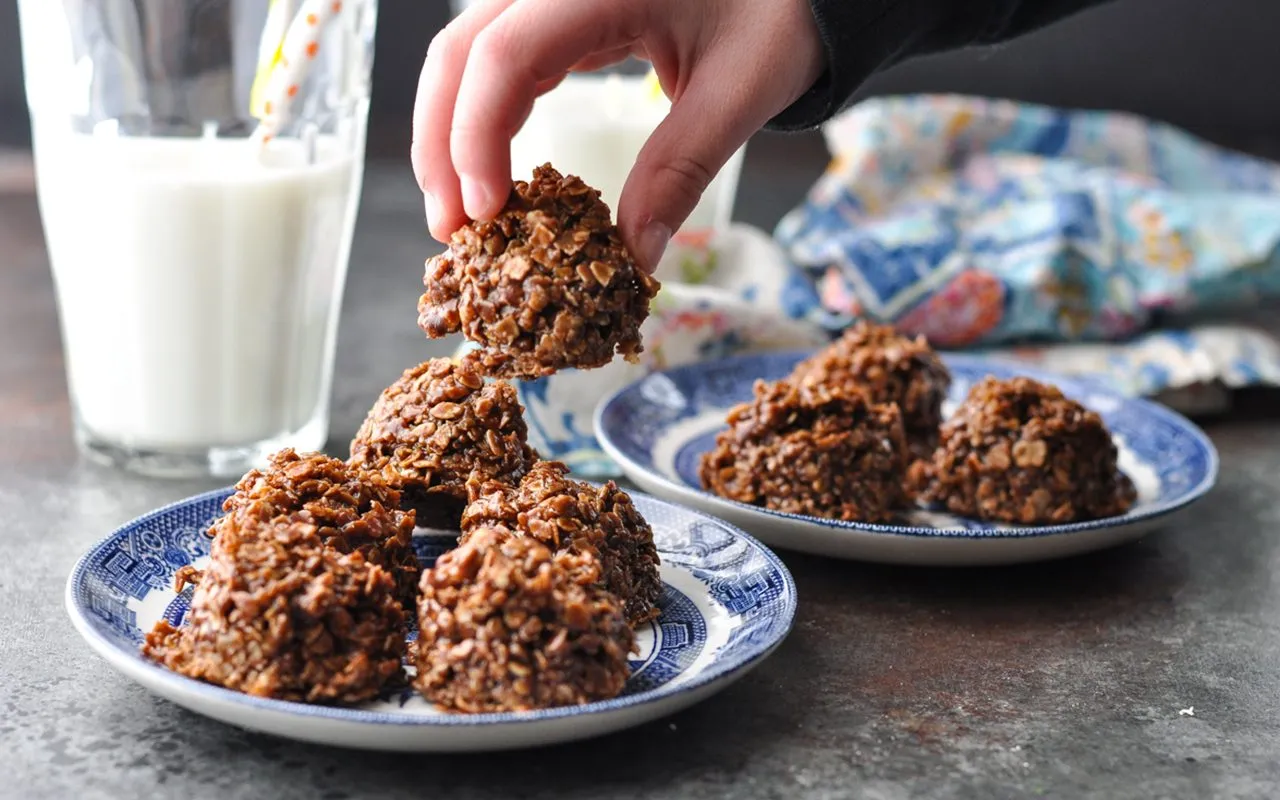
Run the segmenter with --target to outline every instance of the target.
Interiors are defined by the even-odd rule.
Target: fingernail
[[[428,227],[433,229],[439,219],[439,211],[440,213],[439,203],[431,193],[425,191],[424,196],[424,201],[425,213]]]
[[[464,206],[467,215],[473,219],[480,219],[489,205],[489,194],[485,187],[478,182],[466,176],[461,176],[461,188]]]
[[[655,220],[650,222],[644,227],[639,236],[637,256],[641,267],[650,272],[655,270],[672,236],[671,229],[664,224]]]

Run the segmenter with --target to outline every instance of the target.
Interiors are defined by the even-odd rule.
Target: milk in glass
[[[281,448],[319,450],[327,440],[335,339],[362,179],[377,1],[331,3],[264,0],[95,0],[73,3],[19,0],[25,84],[31,114],[38,196],[58,302],[75,435],[82,452],[98,462],[153,475],[238,477]]]
[[[316,142],[312,159],[302,141],[275,140],[263,147],[248,140],[57,135],[57,142],[35,140],[40,202],[59,299],[70,388],[85,432],[123,447],[159,451],[241,446],[289,436],[327,414],[329,375],[339,301],[350,247],[350,218],[361,180],[351,157],[328,141]],[[298,444],[319,447],[324,430],[317,430]]]

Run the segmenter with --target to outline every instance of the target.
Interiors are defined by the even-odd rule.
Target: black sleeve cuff
[[[931,27],[928,13],[903,14],[913,6],[927,10],[937,6],[936,0],[809,0],[827,59],[827,69],[809,91],[772,120],[767,127],[774,130],[801,130],[815,127],[838,113],[861,84],[887,61],[913,34],[913,25]]]

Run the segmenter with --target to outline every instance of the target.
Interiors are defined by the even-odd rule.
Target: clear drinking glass
[[[556,87],[538,99],[524,124],[512,139],[512,177],[527,180],[536,166],[549,162],[563,173],[574,174],[601,192],[602,198],[616,214],[624,185],[645,143],[670,110],[670,103],[642,72],[626,71],[621,64],[614,70],[570,74]],[[744,145],[719,170],[676,236],[697,241],[730,225],[745,152]]]
[[[40,207],[55,281],[77,442],[90,457],[139,472],[168,475],[239,475],[282,446],[318,450],[327,439],[335,338],[362,179],[377,0],[18,0]]]

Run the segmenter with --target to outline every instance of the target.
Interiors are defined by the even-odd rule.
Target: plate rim
[[[430,716],[390,713],[350,707],[321,705],[253,696],[178,674],[119,647],[97,629],[78,593],[93,557],[114,539],[182,506],[228,497],[234,487],[226,486],[179,499],[132,518],[97,540],[78,558],[64,585],[64,605],[73,625],[91,649],[131,679],[155,693],[144,681],[129,672],[146,673],[178,695],[195,695],[214,703],[234,705],[245,710],[299,718],[320,718],[348,724],[427,729],[527,726],[584,716],[601,716],[664,703],[690,692],[707,689],[724,680],[746,674],[781,646],[793,631],[798,605],[798,590],[793,576],[780,557],[761,541],[729,522],[702,511],[642,492],[629,492],[634,501],[636,497],[717,523],[758,550],[773,569],[781,575],[786,590],[780,598],[779,618],[784,622],[778,637],[751,647],[747,655],[729,663],[711,663],[706,671],[669,689],[659,687],[629,695],[580,705],[516,712],[468,714],[446,712]]]
[[[1027,540],[1131,526],[1175,513],[1201,499],[1216,485],[1220,467],[1219,455],[1209,436],[1197,425],[1182,414],[1141,397],[1127,397],[1089,376],[1075,377],[1026,366],[1013,359],[939,351],[945,364],[964,364],[979,369],[984,365],[995,365],[1044,382],[1077,387],[1108,396],[1126,405],[1135,405],[1187,432],[1207,455],[1206,471],[1201,481],[1176,500],[1155,504],[1139,512],[1093,520],[1044,526],[1018,526],[978,531],[954,527],[942,528],[835,520],[778,511],[731,500],[685,484],[636,462],[624,453],[612,439],[604,423],[604,416],[621,398],[655,375],[669,376],[764,357],[807,357],[817,351],[789,349],[740,354],[653,371],[611,392],[597,403],[592,418],[595,435],[602,449],[626,471],[630,469],[645,475],[646,479],[678,495],[693,495],[706,502],[735,510],[794,523],[811,525],[839,534],[865,534],[921,540],[960,539],[995,541]]]

